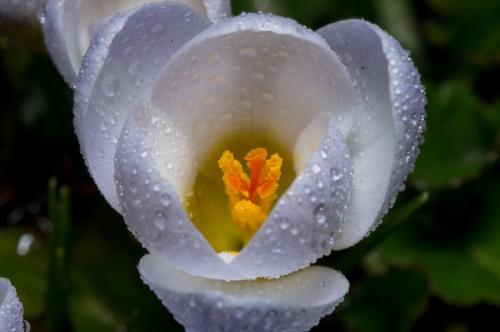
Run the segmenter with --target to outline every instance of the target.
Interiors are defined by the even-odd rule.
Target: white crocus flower
[[[8,279],[0,278],[0,331],[11,332],[21,332],[25,331],[25,324],[23,318],[23,308],[17,296],[16,291]]]
[[[75,91],[75,123],[83,154],[96,183],[110,204],[123,215],[129,228],[150,253],[141,260],[139,267],[142,278],[189,331],[242,330],[300,331],[309,329],[324,315],[331,312],[347,291],[348,283],[342,275],[330,269],[308,266],[332,251],[352,246],[373,230],[392,203],[414,165],[423,131],[425,98],[419,75],[408,54],[394,39],[375,25],[359,20],[342,21],[313,32],[288,19],[262,14],[248,14],[214,23],[193,7],[177,2],[162,2],[148,4],[102,21],[84,57]],[[248,175],[239,161],[244,156],[250,171]]]
[[[133,8],[147,3],[154,2],[154,0],[47,0],[40,17],[47,47],[58,69],[68,83],[72,85],[76,79],[81,64],[82,58],[86,51],[92,38],[110,17]],[[198,13],[214,22],[218,21],[230,15],[230,5],[229,0],[176,0],[194,8]],[[27,0],[39,4],[43,0]]]

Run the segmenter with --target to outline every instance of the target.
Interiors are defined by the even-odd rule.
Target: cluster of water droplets
[[[352,174],[351,161],[342,136],[336,128],[331,126],[319,148],[314,154],[308,167],[298,175],[293,184],[279,200],[270,215],[268,220],[252,240],[252,250],[247,252],[243,251],[240,255],[245,258],[250,257],[247,269],[255,269],[264,270],[272,265],[272,269],[284,275],[291,270],[298,270],[309,265],[320,257],[330,253],[337,238],[341,234],[351,193]]]
[[[356,109],[354,113],[354,120],[347,139],[350,152],[353,158],[354,170],[353,205],[350,210],[356,212],[364,209],[362,220],[357,220],[353,214],[349,221],[353,227],[347,231],[345,238],[341,241],[341,247],[349,246],[358,241],[376,227],[383,216],[393,204],[399,190],[403,190],[406,177],[412,170],[418,151],[418,146],[421,142],[425,116],[425,97],[418,73],[409,56],[392,37],[373,24],[357,20],[346,20],[331,25],[319,31],[339,57],[349,71],[356,93]],[[363,165],[373,164],[379,174],[368,173],[368,168]],[[380,193],[370,197],[370,204],[364,204],[370,192]]]
[[[170,4],[150,4],[126,15],[116,16],[110,20],[93,41],[84,59],[76,93],[75,123],[85,159],[97,184],[110,203],[119,210],[119,205],[113,180],[115,151],[125,121],[130,112],[150,91],[156,76],[160,73],[163,66],[176,51],[195,35],[206,28],[209,24],[208,20],[200,16],[193,10],[185,6]]]
[[[167,278],[169,283],[159,284],[155,279],[159,274],[147,270],[156,267],[146,267],[141,263],[141,273],[143,278],[171,311],[176,319],[184,325],[187,330],[246,331],[307,331],[319,322],[320,318],[331,313],[342,300],[344,294],[347,290],[347,283],[333,271],[326,272],[322,269],[298,274],[281,279],[256,282],[239,282],[227,283],[223,281],[200,281],[182,273],[169,271]]]
[[[400,45],[392,36],[380,31],[383,48],[387,57],[390,82],[390,94],[393,108],[392,113],[394,118],[397,141],[396,142],[395,163],[391,177],[391,185],[387,194],[388,200],[379,217],[381,219],[393,205],[396,199],[398,192],[405,190],[405,182],[407,177],[414,169],[416,159],[420,152],[419,146],[424,142],[423,134],[425,129],[425,123],[426,115],[425,111],[426,101],[425,91],[421,81],[421,77],[412,60],[409,52],[403,49]]]
[[[25,332],[25,325],[23,317],[23,308],[19,300],[13,287],[7,279],[0,278],[0,330],[7,332]]]

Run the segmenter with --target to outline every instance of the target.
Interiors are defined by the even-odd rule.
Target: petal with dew
[[[396,40],[373,24],[360,20],[347,20],[328,25],[317,32],[326,39],[332,50],[338,54],[350,73],[356,88],[358,109],[354,116],[354,123],[350,132],[346,135],[347,145],[353,159],[353,185],[351,201],[348,208],[345,227],[339,240],[335,245],[335,249],[343,249],[356,243],[373,230],[394,201],[408,174],[413,170],[425,124],[425,96],[419,74],[412,61],[408,52],[403,49]]]
[[[159,212],[173,226],[160,233],[171,241],[160,241],[162,248],[152,252],[162,253],[171,265],[195,275],[229,280],[265,277],[278,277],[309,265],[330,251],[342,227],[345,207],[349,199],[351,176],[351,162],[339,127],[347,132],[353,97],[351,81],[344,67],[319,36],[292,21],[267,15],[246,15],[225,21],[206,30],[189,42],[172,59],[156,82],[151,100],[144,103],[146,109],[129,118],[119,144],[115,172],[126,221],[147,249],[154,247],[156,242],[150,235],[158,233],[154,221]],[[179,237],[169,235],[175,228],[192,223],[184,215],[162,208],[161,197],[165,195],[180,201],[192,186],[200,160],[223,137],[243,128],[271,132],[290,149],[311,159],[299,167],[300,174],[287,193],[283,195],[263,226],[240,254],[224,269],[214,269],[216,255],[202,236],[187,245],[202,248],[205,254],[190,254],[189,264],[182,258],[190,248],[180,244]],[[316,129],[317,118],[326,119],[327,125]],[[315,144],[297,144],[306,136]],[[147,203],[134,201],[142,197],[147,197]],[[196,236],[190,232],[198,230],[191,225],[189,237]],[[129,185],[132,178],[136,178],[135,185]]]
[[[25,331],[25,325],[23,317],[23,307],[19,300],[17,296],[16,291],[9,280],[4,278],[0,278],[0,331],[22,332]]]
[[[341,233],[343,228],[347,205],[350,197],[352,180],[351,171],[351,160],[349,156],[341,132],[331,124],[321,143],[312,156],[306,168],[301,171],[291,186],[279,200],[266,221],[261,227],[258,232],[231,263],[233,267],[248,277],[275,277],[285,275],[308,266],[321,257],[329,254]]]
[[[203,2],[205,6],[206,10],[207,16],[212,22],[216,23],[228,18],[232,16],[231,0],[204,0]]]
[[[141,96],[148,93],[151,82],[160,70],[161,66],[183,45],[195,35],[210,25],[209,21],[184,4],[166,1],[168,2],[147,4],[129,13],[112,18],[102,30],[102,38],[99,34],[94,40],[85,57],[75,93],[75,126],[85,160],[99,188],[108,201],[118,211],[119,207],[113,176],[116,144],[127,115]]]
[[[232,269],[218,256],[203,236],[189,219],[177,193],[183,190],[184,178],[189,175],[193,157],[189,152],[185,136],[176,130],[174,124],[159,119],[158,112],[144,104],[129,116],[119,141],[116,157],[117,162],[115,175],[123,216],[130,230],[148,251],[161,256],[172,265],[196,275],[212,278],[232,280],[245,278],[239,272]],[[157,169],[168,168],[173,176],[166,179]]]
[[[265,280],[226,282],[194,277],[165,264],[161,257],[149,255],[142,258],[139,267],[142,279],[156,294],[162,302],[173,314],[175,318],[189,331],[307,331],[318,323],[323,316],[330,314],[343,299],[349,288],[346,278],[332,269],[314,266],[277,280]]]
[[[48,0],[41,15],[41,21],[47,47],[58,69],[68,83],[73,85],[77,77],[82,59],[90,44],[93,36],[99,31],[110,17],[145,4],[155,2],[151,0],[117,0],[113,1],[91,0]],[[226,0],[177,0],[177,2],[188,5],[202,15],[215,22],[220,20],[230,15],[230,2]]]

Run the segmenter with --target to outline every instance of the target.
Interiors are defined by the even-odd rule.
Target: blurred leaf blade
[[[392,232],[401,224],[408,220],[412,215],[414,213],[426,203],[429,197],[429,193],[425,192],[419,195],[412,200],[387,215],[379,228],[375,230],[372,234],[353,247],[337,253],[332,254],[331,257],[326,259],[327,264],[344,272],[348,272],[356,266],[359,265],[363,258],[375,248]]]
[[[49,183],[49,215],[53,225],[50,243],[50,259],[49,270],[48,315],[49,323],[51,330],[55,332],[68,330],[69,321],[67,307],[68,309],[69,277],[68,265],[70,257],[70,242],[71,228],[70,205],[70,195],[68,187],[58,188],[58,184],[56,179],[52,179]]]
[[[479,101],[473,96],[469,87],[463,82],[450,81],[438,86],[427,84],[427,91],[428,97],[427,124],[428,128],[425,133],[425,142],[421,148],[421,153],[417,161],[415,172],[411,176],[412,181],[422,188],[438,188],[448,186],[453,186],[465,180],[479,176],[485,165],[488,151],[487,142],[483,134],[483,128],[480,115],[481,106]]]
[[[353,290],[345,305],[342,305],[337,313],[340,319],[350,331],[356,332],[369,331],[377,332],[394,331],[410,331],[413,323],[423,311],[428,300],[427,284],[425,279],[419,272],[412,270],[403,270],[399,269],[389,271],[386,275],[369,277],[359,288]]]

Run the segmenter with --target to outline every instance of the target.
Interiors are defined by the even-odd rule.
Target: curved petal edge
[[[0,278],[0,331],[19,332],[25,332],[25,325],[23,317],[24,312],[23,307],[16,293],[16,291],[9,280],[4,278]]]
[[[139,271],[143,280],[155,293],[162,302],[173,314],[176,320],[185,326],[188,331],[307,331],[317,324],[322,317],[332,313],[348,291],[349,283],[343,275],[331,269],[314,266],[279,279],[271,280],[243,281],[225,282],[191,276],[165,264],[160,257],[147,255],[139,262]]]
[[[335,249],[340,250],[354,245],[376,228],[382,218],[395,201],[398,192],[404,189],[404,182],[414,167],[415,161],[419,153],[419,146],[422,142],[425,125],[425,109],[426,99],[420,76],[408,52],[392,37],[377,26],[362,20],[352,20],[338,21],[317,31],[338,55],[350,73],[356,88],[359,109],[355,115],[355,125],[346,139],[353,159],[353,193],[343,234],[335,245]]]

